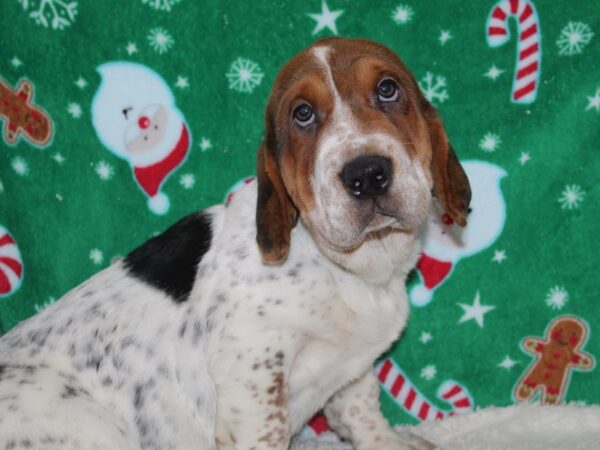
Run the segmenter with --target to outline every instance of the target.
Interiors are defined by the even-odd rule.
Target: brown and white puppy
[[[190,215],[79,286],[50,307],[0,338],[0,446],[54,449],[124,449],[286,450],[293,435],[322,407],[333,429],[360,450],[390,450],[431,447],[427,442],[393,433],[379,408],[379,388],[372,363],[398,338],[409,316],[405,280],[420,254],[419,227],[424,223],[434,196],[456,223],[465,225],[470,196],[468,180],[454,155],[436,111],[425,100],[409,71],[392,51],[371,41],[334,38],[318,42],[291,60],[279,74],[267,106],[265,139],[258,153],[258,182],[249,183],[234,195],[228,207],[221,205]]]

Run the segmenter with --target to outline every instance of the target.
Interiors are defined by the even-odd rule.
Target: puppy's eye
[[[311,124],[315,121],[315,116],[312,108],[309,104],[304,103],[295,108],[293,112],[293,116],[296,123],[302,127],[305,127]]]
[[[378,99],[382,102],[392,102],[398,100],[399,96],[399,91],[397,83],[391,79],[385,79],[380,81],[377,88]]]

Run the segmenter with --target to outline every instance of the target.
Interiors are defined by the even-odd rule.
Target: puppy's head
[[[413,77],[396,54],[387,48],[371,41],[334,38],[317,42],[289,61],[278,75],[268,102],[265,119],[266,135],[258,153],[257,239],[265,264],[283,263],[289,251],[290,233],[299,215],[317,241],[337,251],[351,251],[360,246],[369,235],[384,229],[413,231],[423,223],[429,211],[432,193],[455,222],[464,227],[470,198],[469,183],[450,145],[438,114],[423,96]]]

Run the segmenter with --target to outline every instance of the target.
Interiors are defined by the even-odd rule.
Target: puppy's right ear
[[[265,140],[257,152],[257,173],[258,191],[256,215],[257,241],[263,262],[268,265],[281,265],[286,259],[290,250],[291,231],[298,220],[298,213],[289,196],[283,182],[278,157],[274,125],[272,115],[267,113]]]

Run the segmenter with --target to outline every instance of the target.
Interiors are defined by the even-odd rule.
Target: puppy
[[[419,256],[418,230],[427,217],[433,195],[455,222],[464,226],[471,194],[468,181],[451,148],[438,115],[423,96],[410,72],[391,50],[370,41],[333,38],[317,42],[287,63],[276,79],[266,112],[264,141],[258,151],[257,179],[237,192],[228,206],[216,206],[189,216],[73,290],[37,316],[19,325],[0,340],[0,441],[6,448],[81,449],[122,449],[285,450],[292,436],[317,411],[323,407],[332,428],[358,450],[393,450],[431,446],[417,439],[406,441],[392,431],[379,409],[379,388],[371,365],[399,337],[409,314],[404,280]]]

